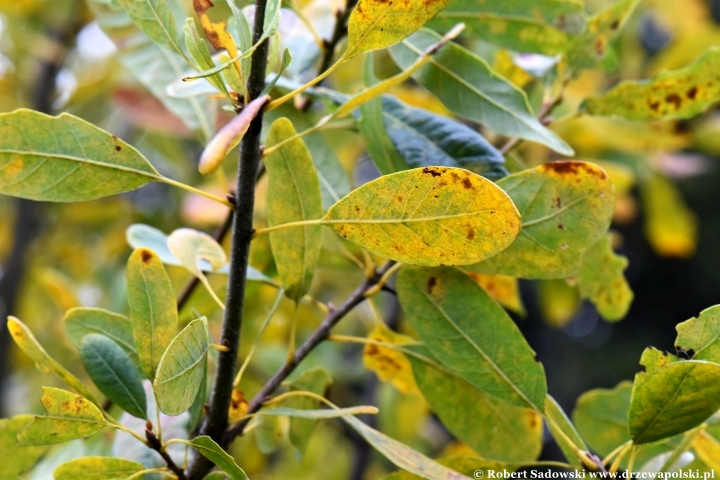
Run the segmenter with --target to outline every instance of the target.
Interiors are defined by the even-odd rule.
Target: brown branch
[[[145,434],[148,447],[157,452],[163,459],[166,463],[169,469],[174,472],[178,479],[179,480],[187,480],[184,471],[174,462],[161,442],[152,430],[152,423],[147,420]]]

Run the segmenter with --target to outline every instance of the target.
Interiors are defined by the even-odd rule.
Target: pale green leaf
[[[420,0],[409,0],[405,2],[378,0],[360,0],[352,11],[348,23],[348,48],[344,56],[349,59],[362,53],[386,48],[399,42],[413,33],[450,3],[450,0],[436,0],[424,3]]]
[[[487,394],[511,404],[543,411],[547,389],[543,366],[535,360],[535,353],[527,343],[516,325],[501,306],[497,303],[475,282],[457,269],[404,267],[398,276],[397,285],[398,298],[408,321],[437,360],[467,382]]]
[[[689,119],[701,114],[720,99],[720,85],[717,81],[717,66],[720,61],[720,48],[712,47],[691,65],[678,70],[661,72],[647,80],[622,82],[604,95],[585,99],[584,110],[591,115],[614,116],[634,120],[652,121],[674,119]]]
[[[63,443],[91,435],[108,425],[101,411],[91,402],[70,392],[50,387],[43,387],[43,395],[41,400],[47,413],[45,416],[36,416],[34,421],[18,434],[17,439],[19,445],[45,445]]]
[[[168,415],[178,415],[189,409],[194,401],[205,377],[206,362],[209,345],[209,337],[206,318],[200,318],[189,323],[171,342],[161,358],[153,385],[160,410]]]
[[[606,235],[612,216],[614,205],[614,187],[603,170],[590,163],[569,161],[565,162],[552,162],[501,179],[498,183],[510,196],[522,215],[522,229],[512,245],[500,254],[481,263],[472,266],[468,269],[477,273],[500,274],[523,278],[541,279],[566,278],[579,274],[584,252]]]
[[[538,121],[531,108],[526,94],[494,71],[484,60],[455,43],[449,43],[432,56],[428,64],[413,75],[415,79],[443,102],[451,111],[464,118],[481,123],[499,133],[511,137],[517,137],[543,144],[563,155],[572,155],[573,151],[564,141]],[[423,29],[390,50],[391,56],[401,69],[409,67],[422,53],[425,49],[439,40],[440,36],[431,30]]]
[[[424,265],[462,265],[474,263],[495,255],[508,247],[518,233],[521,218],[507,195],[491,181],[464,169],[443,167],[426,167],[401,172],[381,177],[355,190],[331,208],[323,221],[345,238],[364,247],[376,255],[409,264]]]
[[[606,320],[613,321],[622,319],[627,313],[634,297],[633,293],[623,273],[628,264],[627,258],[616,254],[613,250],[610,237],[606,236],[588,249],[583,256],[579,275],[577,281],[578,288],[581,296],[592,301],[598,311]]]
[[[83,338],[87,335],[95,333],[101,334],[109,338],[119,345],[131,358],[137,358],[137,353],[132,335],[132,327],[128,317],[99,308],[83,307],[76,307],[67,311],[63,319],[66,332],[72,343],[79,349]]]
[[[135,25],[148,35],[154,42],[182,56],[186,55],[182,48],[176,20],[174,16],[169,1],[176,1],[174,0],[116,0],[117,4],[121,6]]]
[[[19,415],[6,419],[0,419],[0,464],[2,467],[0,470],[0,480],[17,480],[20,474],[31,468],[43,455],[47,449],[43,446],[20,446],[17,442],[17,435],[21,431],[33,421],[35,417],[32,415]]]
[[[161,176],[136,149],[114,136],[76,117],[66,113],[53,117],[32,110],[20,109],[0,116],[0,193],[34,200],[64,202],[91,200],[132,190],[153,181],[162,180]]]
[[[478,478],[476,472],[481,470],[483,478],[491,478],[489,471],[493,474],[498,474],[505,471],[510,472],[514,472],[516,468],[514,466],[470,456],[463,456],[461,457],[449,457],[437,459],[436,462],[455,471],[464,475],[469,478]],[[400,470],[388,476],[383,478],[383,480],[420,480],[427,477],[413,474],[409,472]]]
[[[594,451],[603,457],[609,454],[615,449],[630,440],[627,422],[627,415],[629,407],[632,388],[632,382],[626,381],[621,383],[612,389],[597,389],[588,391],[579,397],[575,408],[572,414],[573,422],[581,436]]]
[[[292,124],[287,118],[281,118],[274,122],[268,135],[267,148],[285,142],[264,159],[268,177],[267,215],[269,227],[296,221],[319,219],[323,213],[322,201],[317,173],[310,154],[302,139],[298,137],[291,139],[297,134]],[[293,228],[284,229],[270,233],[270,242],[282,284],[288,298],[298,302],[309,291],[317,263],[321,245],[321,228],[315,224]]]
[[[378,414],[378,409],[373,406],[357,406],[353,407],[331,409],[324,409],[310,410],[282,407],[261,410],[257,413],[262,416],[285,416],[298,419],[311,420],[328,419],[344,417],[349,415]]]
[[[183,441],[183,443],[187,443],[229,475],[234,480],[249,480],[245,473],[235,462],[232,456],[227,453],[216,443],[209,436],[198,436],[189,441]]]
[[[324,396],[332,380],[328,372],[321,367],[316,367],[305,372],[290,382],[290,390],[295,391],[302,390],[311,392],[321,396]],[[316,426],[317,422],[311,419],[292,417],[290,423],[289,438],[299,456],[303,455]],[[319,408],[320,402],[316,399],[300,396],[294,396],[287,399],[282,405],[285,407],[297,410],[309,410]]]
[[[102,393],[125,411],[139,418],[146,419],[147,415],[146,409],[147,399],[136,367],[130,358],[117,343],[102,334],[92,333],[84,336],[80,350],[81,358],[86,371],[95,384]]]
[[[128,299],[130,310],[130,317],[133,333],[133,337],[142,369],[148,379],[153,380],[160,360],[166,349],[175,335],[178,323],[177,305],[173,290],[166,272],[159,258],[153,251],[146,248],[135,249],[128,262],[127,275]]]
[[[361,436],[380,453],[397,466],[409,472],[419,475],[423,478],[431,480],[469,480],[466,476],[449,469],[402,443],[395,440],[372,428],[353,416],[347,416],[342,418]]]
[[[11,336],[20,349],[34,361],[37,368],[46,373],[52,372],[56,375],[67,385],[75,390],[92,403],[98,403],[92,395],[81,381],[51,357],[38,342],[28,327],[17,318],[11,316],[8,317],[7,326]]]
[[[540,415],[532,410],[516,406],[494,399],[461,378],[452,370],[440,365],[424,347],[406,345],[406,349],[416,354],[407,356],[419,388],[433,411],[450,432],[484,458],[490,460],[513,462],[531,461],[537,459],[542,447],[542,420]]]
[[[694,317],[677,325],[676,328],[678,335],[675,344],[676,348],[693,352],[693,359],[698,360],[705,360],[717,363],[720,363],[720,305],[716,305],[702,311],[698,317]]]
[[[86,457],[69,461],[56,468],[54,472],[54,480],[123,480],[145,469],[145,466],[137,462],[121,458],[101,457]]]
[[[577,450],[588,451],[588,448],[575,427],[555,399],[548,394],[545,404],[545,412],[549,420],[547,423],[548,427],[556,442],[561,449],[564,455],[574,466],[582,468],[583,464],[576,453]]]
[[[230,66],[232,62],[216,66],[211,54],[205,41],[198,33],[194,18],[188,17],[183,28],[185,37],[185,41],[188,51],[198,70],[205,73],[203,76],[222,93],[228,94],[224,79],[219,73],[221,70]],[[212,71],[220,67],[220,70]]]

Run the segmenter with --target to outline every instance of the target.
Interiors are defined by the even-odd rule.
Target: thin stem
[[[200,435],[208,435],[224,449],[228,444],[224,437],[228,419],[228,412],[232,396],[235,368],[239,349],[249,252],[251,242],[256,181],[261,155],[261,136],[264,116],[262,109],[253,120],[241,142],[237,179],[236,200],[232,230],[232,241],[225,311],[220,339],[220,343],[228,348],[228,352],[219,352],[216,371],[209,401],[208,413],[200,430]],[[258,45],[252,54],[251,69],[247,80],[248,103],[261,95],[265,85],[265,77],[269,46],[269,40],[260,42],[263,35],[263,29],[267,0],[256,0],[253,27],[253,43]],[[203,456],[195,456],[188,469],[187,476],[189,480],[199,480],[212,469],[212,463]]]
[[[616,458],[610,467],[609,472],[613,473],[617,471],[623,459],[627,453],[633,446],[632,442],[625,444],[624,448],[619,452]]]
[[[608,465],[610,461],[624,449],[628,446],[632,444],[632,443],[631,439],[613,450],[602,460],[602,464],[604,465]]]
[[[631,474],[632,476],[634,464],[636,456],[639,450],[639,446],[633,446],[631,452],[628,462],[627,470],[630,476]],[[632,477],[627,477],[630,478]]]
[[[369,298],[375,295],[384,288],[391,276],[395,273],[402,267],[402,263],[397,263],[391,268],[386,272],[383,275],[375,285],[366,292],[366,297]]]
[[[552,424],[555,432],[561,435],[565,441],[571,448],[575,454],[581,461],[587,465],[598,465],[590,458],[586,452],[577,447],[574,443],[562,429],[550,416],[544,415],[546,421],[549,425]]]
[[[212,194],[208,192],[203,191],[178,181],[165,177],[161,175],[155,176],[153,175],[157,180],[162,182],[185,190],[189,192],[203,196],[211,200],[215,201],[224,205],[229,208],[233,209],[234,207],[228,200]]]
[[[177,476],[178,480],[188,480],[182,468],[179,467],[170,456],[159,438],[148,428],[146,428],[147,445],[161,456],[166,463],[169,469]]]
[[[312,398],[321,402],[333,409],[337,410],[339,407],[324,397],[315,393],[308,391],[289,391],[291,392],[286,392],[264,402],[263,401],[263,406],[266,406],[278,403],[290,397],[299,396],[303,396]]]

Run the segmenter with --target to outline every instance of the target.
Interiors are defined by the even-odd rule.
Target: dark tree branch
[[[236,208],[233,215],[232,242],[225,314],[223,321],[220,343],[228,347],[226,351],[221,351],[218,356],[217,367],[209,403],[208,413],[200,430],[200,435],[208,435],[225,449],[224,435],[227,425],[228,413],[233,387],[233,380],[239,348],[246,282],[246,275],[253,224],[253,217],[256,177],[261,157],[261,138],[263,115],[262,110],[252,122],[241,142],[236,195]],[[267,39],[253,52],[251,68],[247,84],[248,102],[258,98],[265,86],[265,80],[269,43]],[[212,467],[212,463],[203,456],[196,455],[188,469],[187,476],[189,480],[200,480]],[[253,43],[257,43],[262,35],[267,0],[256,0],[253,33]]]
[[[170,456],[158,438],[152,430],[152,424],[148,420],[146,427],[145,434],[147,441],[148,447],[156,451],[163,459],[166,463],[169,469],[177,476],[178,480],[187,480],[183,470],[179,467],[177,465]]]

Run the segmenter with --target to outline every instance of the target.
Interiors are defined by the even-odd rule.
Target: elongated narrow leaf
[[[83,120],[68,114],[52,117],[32,110],[21,109],[0,115],[0,193],[35,200],[63,202],[91,200],[132,190],[161,177],[145,158],[130,145]]]
[[[635,120],[687,119],[697,116],[720,99],[720,85],[717,81],[717,65],[720,60],[720,48],[713,47],[694,63],[682,69],[662,72],[648,80],[622,82],[610,91],[601,96],[587,98],[583,108],[591,115],[614,116]]]
[[[706,432],[702,432],[693,442],[693,449],[701,460],[710,468],[716,471],[720,470],[720,442],[715,438]]]
[[[397,466],[409,472],[417,474],[426,479],[435,480],[468,480],[468,477],[458,473],[432,460],[402,443],[395,440],[368,426],[358,419],[352,416],[342,417],[352,428],[380,453]]]
[[[384,121],[389,136],[398,152],[404,159],[409,168],[433,166],[462,167],[491,179],[495,180],[507,176],[507,171],[504,167],[504,157],[484,137],[474,130],[449,118],[418,108],[409,107],[391,96],[384,96],[382,100]]]
[[[176,0],[116,0],[118,5],[122,7],[135,25],[148,35],[154,42],[176,53],[184,56],[184,52],[182,48],[177,23],[169,2],[173,2]]]
[[[305,372],[295,379],[290,382],[290,387],[292,391],[308,391],[323,396],[331,383],[332,379],[327,371],[321,367],[316,367]],[[317,422],[311,419],[295,417],[291,416],[289,436],[290,440],[299,456],[303,455],[316,426]],[[282,405],[285,407],[297,410],[310,410],[320,408],[320,402],[316,399],[308,397],[298,396],[294,396],[287,399]]]
[[[549,419],[548,423],[548,427],[558,445],[567,459],[576,467],[582,467],[582,462],[575,453],[577,450],[588,451],[588,449],[575,427],[555,399],[548,395],[545,404],[545,413]]]
[[[360,0],[351,14],[348,23],[348,48],[345,55],[350,58],[365,52],[386,48],[399,42],[413,33],[450,3],[450,0],[433,0],[424,3],[419,0],[410,0],[403,2],[376,0]]]
[[[290,139],[297,134],[292,124],[287,118],[281,118],[274,122],[268,135],[267,147],[286,142],[264,159],[268,177],[268,224],[272,226],[297,221],[318,219],[323,215],[322,201],[317,173],[309,151],[301,138]],[[312,225],[280,230],[270,234],[271,246],[283,287],[288,297],[298,302],[307,292],[311,285],[321,246],[321,230],[319,226]]]
[[[704,361],[689,360],[673,362],[659,368],[648,368],[648,372],[637,373],[633,388],[628,418],[630,434],[635,444],[642,444],[657,441],[684,432],[701,424],[720,408],[720,365]]]
[[[183,122],[190,130],[199,134],[208,142],[214,133],[217,114],[217,102],[210,98],[210,93],[184,98],[176,98],[169,95],[167,91],[168,86],[191,70],[191,66],[178,54],[159,45],[134,25],[126,13],[114,2],[107,2],[103,0],[92,0],[88,2],[100,26],[117,47],[120,60],[127,70],[171,112]],[[130,3],[134,0],[123,0]]]
[[[489,475],[494,475],[498,472],[513,472],[517,469],[515,466],[482,459],[475,456],[461,456],[459,457],[452,457],[440,458],[436,462],[455,471],[464,475],[468,478],[493,478]],[[388,476],[383,478],[383,480],[421,480],[427,477],[413,474],[409,472],[400,470]]]
[[[294,418],[312,420],[338,418],[350,415],[371,414],[378,414],[378,409],[373,406],[358,406],[345,408],[331,409],[307,410],[282,407],[270,409],[260,410],[259,415],[275,416],[286,416]]]
[[[245,473],[235,462],[233,458],[208,436],[199,436],[189,441],[185,442],[195,448],[200,453],[211,461],[226,473],[234,480],[249,480]]]
[[[100,308],[76,307],[67,311],[63,319],[66,332],[72,343],[79,349],[85,336],[91,334],[101,334],[112,340],[118,345],[132,358],[138,358],[132,334],[132,326],[129,318]]]
[[[34,421],[18,434],[17,439],[19,445],[46,445],[62,443],[91,435],[108,425],[101,411],[91,402],[70,392],[50,387],[43,387],[43,395],[41,400],[48,415],[35,417]]]
[[[452,268],[431,268],[404,267],[398,276],[397,283],[398,297],[408,320],[433,355],[439,362],[478,389],[491,396],[515,405],[543,411],[547,390],[543,366],[535,360],[535,355],[510,317],[486,292],[464,273]]]
[[[83,338],[80,351],[83,364],[90,377],[101,392],[128,413],[139,418],[148,418],[146,408],[147,400],[138,371],[130,358],[117,343],[105,336],[97,333],[92,333]]]
[[[467,119],[478,122],[506,136],[522,138],[541,143],[564,155],[572,155],[573,151],[562,139],[542,125],[535,116],[524,92],[500,76],[482,59],[455,43],[449,43],[443,47],[431,58],[429,63],[413,75],[415,79],[443,102],[450,110]],[[390,50],[390,54],[399,67],[404,69],[413,63],[424,50],[439,40],[439,35],[427,29],[423,29]]]
[[[185,37],[185,43],[191,58],[200,72],[217,68],[208,48],[203,38],[198,33],[194,19],[191,17],[186,20],[183,30]],[[222,76],[219,72],[217,73],[202,76],[205,78],[222,93],[228,94],[227,88]]]
[[[627,258],[616,254],[613,250],[610,237],[608,236],[601,239],[587,250],[583,256],[578,281],[579,292],[582,297],[590,299],[595,305],[601,315],[607,320],[614,321],[622,319],[626,314],[632,302],[634,295],[623,273],[628,264]]]
[[[156,376],[153,384],[160,410],[169,415],[178,415],[189,409],[196,397],[205,376],[206,363],[209,344],[209,338],[206,319],[202,318],[192,321],[172,340],[159,363]]]
[[[37,368],[46,373],[52,372],[56,375],[67,385],[77,391],[81,395],[92,402],[97,403],[92,395],[81,381],[51,357],[38,342],[28,327],[17,318],[11,316],[8,317],[7,326],[11,336],[20,349],[34,361]]]
[[[522,215],[523,221],[522,230],[513,244],[501,254],[468,268],[477,273],[502,274],[523,278],[546,279],[571,277],[579,273],[584,252],[606,235],[612,216],[614,201],[614,188],[604,171],[592,163],[573,162],[552,162],[503,178],[498,183],[510,196]]]
[[[18,415],[11,418],[5,419],[0,419],[0,465],[3,465],[0,475],[0,480],[13,480],[20,478],[20,474],[31,468],[45,452],[47,448],[43,446],[19,446],[17,440],[17,435],[35,419],[34,415]]]
[[[474,263],[495,255],[508,247],[518,233],[520,217],[514,205],[503,191],[487,179],[463,169],[442,167],[426,167],[401,172],[381,177],[358,188],[331,208],[324,219],[340,235],[378,255],[405,263],[420,265],[462,265]]]
[[[86,457],[69,461],[56,468],[54,472],[54,480],[120,480],[125,479],[145,469],[145,466],[137,462],[121,458],[101,457]]]
[[[534,0],[484,0],[480,2],[469,0],[454,0],[444,10],[437,15],[432,23],[440,19],[453,18],[466,23],[470,28],[474,18],[489,14],[493,15],[542,20],[549,24],[560,24],[567,23],[569,16],[583,13],[584,0],[545,0],[540,4]]]
[[[133,331],[133,337],[141,366],[148,379],[153,380],[160,360],[170,342],[176,334],[178,319],[177,306],[173,290],[166,272],[158,256],[151,250],[144,248],[139,248],[133,252],[128,262],[127,274],[128,299],[130,310],[130,318]]]
[[[716,305],[702,311],[698,317],[694,317],[677,325],[676,328],[678,334],[675,345],[678,349],[693,352],[693,359],[698,360],[705,360],[717,363],[720,363],[720,305]]]
[[[450,432],[484,458],[490,460],[513,462],[533,461],[537,458],[542,447],[542,417],[536,412],[529,409],[515,406],[491,397],[464,380],[453,371],[441,365],[424,346],[409,346],[405,348],[417,354],[407,356],[420,389],[431,408]]]

